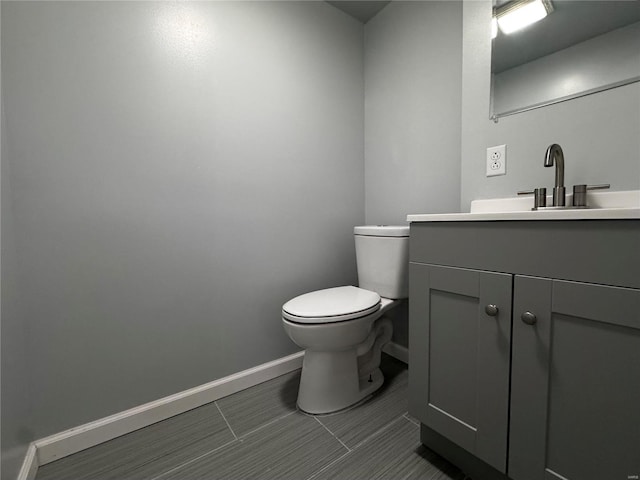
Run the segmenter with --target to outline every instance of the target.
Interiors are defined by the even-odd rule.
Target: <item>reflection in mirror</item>
[[[640,1],[634,0],[575,1],[567,0],[551,0],[554,10],[541,20],[523,29],[508,35],[499,30],[492,44],[492,108],[491,117],[496,121],[500,117],[540,107],[634,82],[640,81]],[[495,12],[506,9],[514,2],[506,0],[494,0]]]

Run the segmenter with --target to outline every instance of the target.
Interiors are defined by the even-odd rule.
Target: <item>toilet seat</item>
[[[282,314],[285,319],[292,322],[302,324],[323,324],[355,319],[369,315],[379,310],[381,305],[381,299],[378,293],[352,286],[344,286],[320,290],[301,295],[284,304]]]

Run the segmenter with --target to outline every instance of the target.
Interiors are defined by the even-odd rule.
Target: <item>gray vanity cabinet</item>
[[[421,442],[460,466],[472,478],[526,480],[623,480],[640,477],[640,220],[608,220],[587,222],[573,221],[440,222],[412,223],[410,248],[409,351],[409,412],[421,421]]]
[[[625,479],[640,475],[640,290],[522,276],[516,276],[514,286],[513,350],[512,358],[511,403],[508,473],[515,480],[584,480]],[[536,317],[526,316],[527,311]]]
[[[410,317],[425,319],[411,324],[411,337],[424,340],[410,360],[410,365],[420,362],[426,370],[409,368],[411,389],[420,389],[410,409],[424,424],[471,452],[500,471],[505,472],[506,466],[511,319],[511,299],[512,275],[430,265],[410,264]],[[495,305],[495,310],[484,311],[487,305]]]

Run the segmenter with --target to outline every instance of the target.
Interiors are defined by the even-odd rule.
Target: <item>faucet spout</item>
[[[546,149],[544,164],[545,167],[551,167],[555,165],[555,185],[553,191],[553,206],[565,206],[564,166],[564,155],[561,146],[557,144],[552,144]]]

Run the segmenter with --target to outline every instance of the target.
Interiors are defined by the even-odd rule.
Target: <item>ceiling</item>
[[[337,0],[335,1],[328,1],[326,2],[339,9],[363,23],[367,23],[372,18],[383,8],[390,3],[390,0],[357,0],[353,1],[349,0]]]

